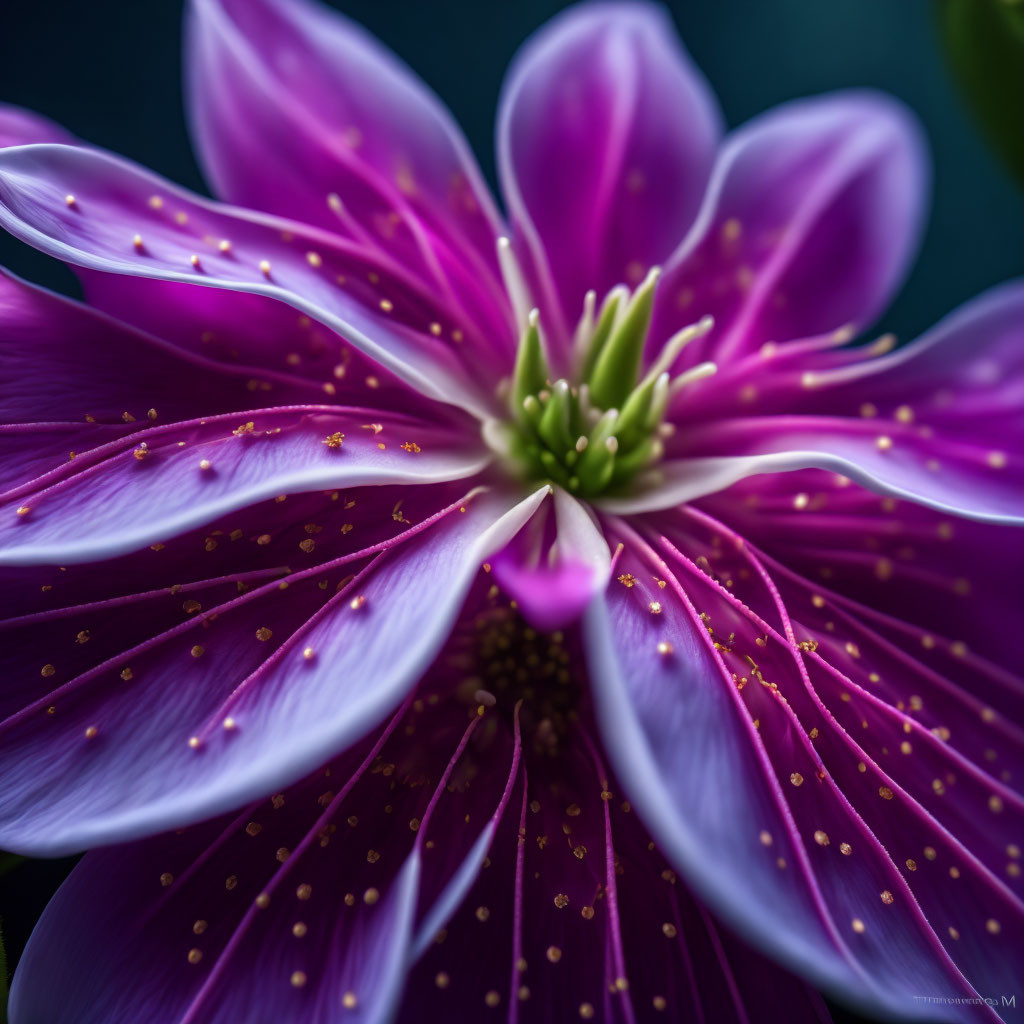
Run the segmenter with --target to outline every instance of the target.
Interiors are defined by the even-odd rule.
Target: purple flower
[[[1024,287],[1010,283],[978,299],[914,343],[849,345],[883,310],[915,247],[927,189],[921,140],[907,113],[880,95],[853,92],[785,105],[720,140],[721,117],[660,8],[605,3],[573,7],[530,40],[511,68],[498,115],[498,152],[507,226],[449,115],[410,73],[357,27],[301,0],[194,0],[189,21],[189,100],[200,156],[224,207],[84,145],[23,145],[0,152],[0,223],[14,235],[77,267],[94,310],[0,277],[3,638],[0,847],[39,855],[120,843],[88,855],[45,913],[15,978],[12,1021],[39,1021],[623,1020],[818,1019],[818,997],[742,943],[869,1012],[955,1021],[1011,1020],[1024,947],[1021,702],[1015,630],[1024,557]],[[72,141],[57,127],[4,111],[0,142]]]

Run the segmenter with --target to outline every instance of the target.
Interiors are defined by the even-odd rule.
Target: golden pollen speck
[[[187,958],[188,963],[195,965],[201,961],[203,955],[201,950],[197,948],[193,948],[188,951]]]
[[[198,255],[192,254],[190,257],[190,262],[193,267],[200,270],[201,264],[200,259]]]
[[[342,998],[342,1006],[346,1009],[352,1009],[356,1008],[358,1002],[356,994],[351,991],[347,991]]]
[[[207,459],[202,459],[199,464],[199,468],[204,471],[210,470],[212,463]]]
[[[662,931],[666,938],[675,938],[677,934],[677,930],[674,924],[666,922],[662,926]]]
[[[894,902],[894,898],[892,893],[888,890],[884,890],[880,895],[881,900],[885,905],[890,905]]]
[[[891,449],[893,444],[892,439],[885,435],[881,435],[876,440],[876,445],[879,450],[885,451]]]
[[[358,610],[364,607],[367,600],[364,595],[358,595],[349,602],[350,606],[353,610]]]
[[[41,672],[41,676],[45,678],[49,677],[54,675],[56,670],[53,664],[47,664],[42,667]]]
[[[191,736],[188,741],[188,746],[193,749],[197,749],[200,747],[201,743],[200,739],[195,736]]]
[[[497,991],[492,989],[487,992],[484,998],[485,1004],[489,1007],[493,1008],[498,1006],[500,1002],[500,995]]]
[[[660,655],[665,656],[671,655],[673,652],[672,644],[666,641],[662,641],[657,644],[657,650]]]
[[[160,875],[159,879],[161,886],[165,887],[169,886],[173,883],[174,877],[171,873],[165,872]]]
[[[651,613],[656,615],[661,613],[662,609],[661,603],[657,601],[652,601],[649,605],[649,609]]]
[[[258,265],[261,272],[265,277],[269,277],[271,272],[271,263],[267,260],[261,260]]]
[[[208,926],[208,921],[201,919],[194,921],[192,931],[197,935],[204,933]]]
[[[376,888],[371,887],[364,892],[363,897],[364,902],[368,905],[373,905],[379,900],[380,894]]]
[[[312,886],[307,883],[301,883],[296,890],[296,895],[299,900],[307,900],[311,897],[312,891]]]
[[[231,249],[231,245],[230,241],[226,239],[222,239],[218,244],[218,248],[221,253],[227,254]]]
[[[850,844],[846,842],[840,843],[840,852],[844,855],[849,856],[852,852],[852,848]]]
[[[879,794],[883,799],[888,800],[893,799],[893,791],[888,787],[883,785],[879,789]]]
[[[658,995],[653,997],[652,1004],[655,1010],[660,1012],[665,1010],[667,1007],[667,1000],[662,996]]]
[[[912,871],[916,871],[917,867],[916,861],[912,858],[908,858],[905,863],[908,870]]]
[[[439,988],[443,989],[448,987],[450,979],[446,972],[439,972],[435,977],[435,985]]]
[[[158,210],[162,208],[164,203],[163,199],[158,195],[153,195],[148,199],[148,204],[151,209]]]
[[[789,779],[791,783],[794,787],[798,787],[802,785],[804,781],[803,777],[799,772],[795,772],[790,775]]]
[[[986,460],[988,465],[992,468],[1001,469],[1007,465],[1007,457],[1002,451],[993,451],[988,453]]]
[[[387,312],[391,312],[394,308],[393,303],[387,299],[382,299],[379,304],[382,311]]]
[[[814,839],[817,844],[824,847],[829,845],[830,841],[827,833],[821,830],[816,830],[814,833]]]
[[[272,638],[273,635],[272,630],[266,627],[260,627],[256,632],[255,636],[260,642],[265,642]]]
[[[304,937],[307,933],[308,929],[306,923],[299,921],[292,926],[292,934],[297,938]]]
[[[759,835],[760,841],[764,846],[771,846],[773,841],[770,833],[766,830],[762,830]]]
[[[291,974],[290,981],[293,987],[303,987],[307,981],[307,975],[301,971],[296,971]]]
[[[306,259],[309,265],[315,268],[321,267],[323,262],[322,257],[315,251],[306,252]]]
[[[595,913],[594,906],[587,905],[581,908],[581,915],[585,920],[589,920],[593,919]]]
[[[986,921],[986,929],[990,934],[995,935],[999,934],[1001,931],[1001,924],[996,920],[991,918]]]
[[[560,909],[564,909],[569,903],[569,898],[566,894],[558,893],[554,898],[554,905]]]
[[[562,952],[560,948],[552,945],[546,951],[546,956],[549,962],[553,963],[557,963],[561,960]]]
[[[594,1006],[586,1001],[579,1006],[579,1016],[583,1019],[592,1019],[595,1014]]]
[[[141,252],[144,247],[143,240],[141,234],[135,234],[133,238],[133,246],[136,250]]]
[[[205,650],[203,646],[199,645],[194,645],[191,649],[190,653],[193,658],[198,658],[203,655]]]
[[[92,739],[96,737],[98,733],[98,728],[94,726],[90,726],[86,728],[84,735],[88,739]]]
[[[261,909],[265,909],[269,906],[270,898],[267,893],[260,893],[255,900],[255,905]]]
[[[23,516],[27,515],[30,511],[30,506],[21,506],[17,508],[16,513],[19,516]]]
[[[235,729],[237,725],[236,720],[232,717],[228,716],[223,720],[222,725],[223,728],[228,731],[231,731]]]
[[[861,934],[865,932],[865,924],[860,918],[854,918],[851,923],[851,926],[854,932]]]
[[[308,661],[313,659],[315,656],[314,648],[310,647],[306,647],[303,651],[303,658]]]

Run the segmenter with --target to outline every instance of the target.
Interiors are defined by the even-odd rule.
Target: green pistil
[[[552,481],[585,498],[625,490],[633,479],[659,461],[662,455],[663,420],[671,394],[692,380],[714,371],[714,364],[702,364],[672,380],[669,372],[683,346],[711,329],[709,317],[671,337],[648,372],[641,377],[643,351],[649,329],[659,271],[655,267],[632,295],[621,285],[609,293],[594,319],[594,295],[588,296],[576,343],[574,379],[551,379],[537,310],[532,311],[521,337],[509,396],[511,423],[488,432],[491,440],[527,479]]]

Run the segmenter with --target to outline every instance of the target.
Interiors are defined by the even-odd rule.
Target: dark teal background
[[[974,128],[942,58],[931,0],[671,0],[669,6],[693,56],[716,88],[730,126],[788,98],[851,86],[879,87],[903,99],[923,121],[934,158],[933,209],[921,253],[904,290],[880,325],[906,339],[984,288],[1024,272],[1024,201]],[[204,188],[188,145],[180,99],[180,2],[176,0],[6,0],[0,30],[0,99],[44,112],[85,139],[135,159],[188,186]],[[461,0],[349,0],[340,6],[395,49],[450,105],[493,181],[492,128],[495,105],[504,68],[520,41],[564,4],[542,0],[498,4]],[[35,918],[68,865],[28,864],[0,878],[0,911],[12,958],[18,954]],[[0,237],[0,262],[24,276],[63,290],[76,290],[69,271],[5,237]]]

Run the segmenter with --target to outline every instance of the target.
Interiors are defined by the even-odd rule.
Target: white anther
[[[575,331],[573,345],[574,365],[578,366],[582,365],[592,340],[595,326],[594,316],[596,305],[596,292],[591,289],[585,294],[582,314]]]
[[[618,450],[619,444],[616,436],[612,435],[605,440],[605,447],[610,453],[615,454]]]
[[[706,335],[714,327],[714,319],[710,316],[705,316],[698,321],[684,328],[672,336],[663,347],[661,353],[649,372],[648,377],[670,370],[672,366],[684,348],[693,341]]]
[[[670,396],[675,396],[681,390],[694,381],[713,375],[717,372],[717,365],[713,362],[703,362],[680,375],[671,382],[670,389]]]
[[[575,449],[577,453],[583,453],[586,449],[588,445],[588,437],[585,435],[581,435],[577,440],[575,444]]]

